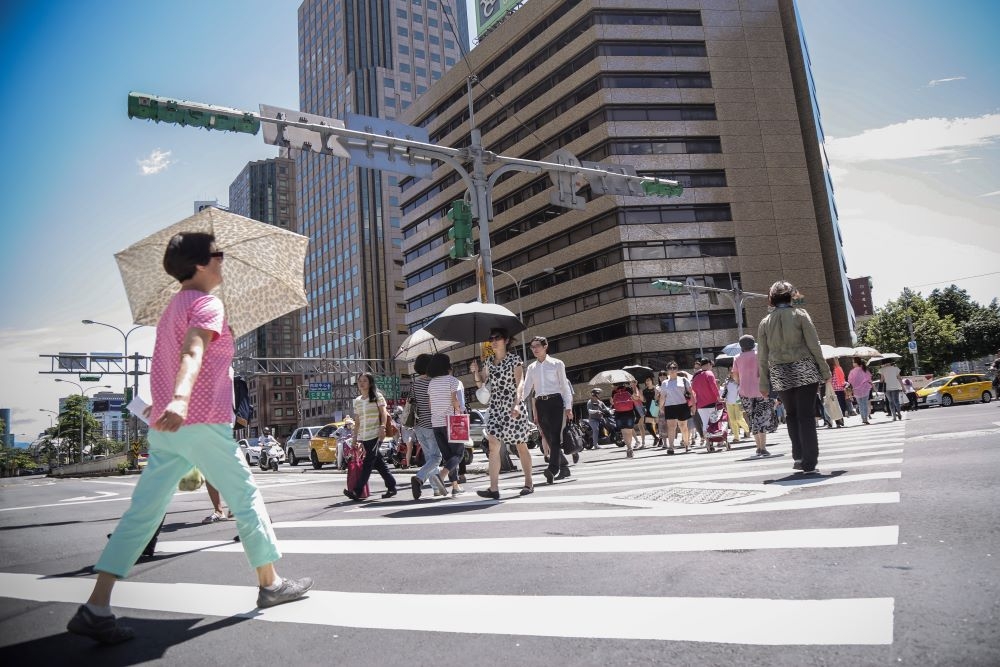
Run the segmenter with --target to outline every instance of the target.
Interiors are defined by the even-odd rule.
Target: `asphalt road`
[[[263,611],[255,610],[255,579],[237,543],[233,521],[201,525],[210,508],[204,490],[175,495],[154,560],[139,563],[116,589],[115,608],[138,632],[137,640],[106,649],[64,632],[65,623],[92,587],[92,565],[125,507],[137,477],[110,477],[91,480],[24,478],[0,482],[0,652],[6,664],[239,664],[258,665],[476,663],[531,665],[1000,665],[1000,597],[997,471],[1000,467],[1000,405],[992,403],[925,410],[893,424],[881,416],[869,427],[850,417],[846,429],[820,430],[820,477],[791,476],[790,446],[783,428],[769,439],[770,459],[753,459],[751,444],[712,454],[700,450],[671,457],[646,448],[629,461],[618,448],[585,453],[570,479],[548,487],[536,473],[537,493],[519,499],[520,473],[503,475],[501,502],[480,500],[472,491],[484,487],[481,455],[472,465],[466,494],[456,499],[410,498],[407,473],[399,471],[400,496],[353,505],[342,496],[343,473],[284,466],[277,474],[255,471],[284,552],[280,572],[317,579],[307,600]],[[383,489],[375,476],[373,498]]]

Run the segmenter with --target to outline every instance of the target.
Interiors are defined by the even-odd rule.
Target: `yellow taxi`
[[[917,391],[917,397],[918,407],[929,407],[937,405],[947,407],[959,402],[981,401],[987,403],[991,401],[993,397],[991,382],[984,374],[957,374],[935,379]]]
[[[346,424],[349,420],[342,420],[324,425],[309,441],[310,453],[310,461],[314,469],[321,469],[324,464],[333,464],[339,469],[346,469],[346,463],[341,443],[339,443],[335,433]]]

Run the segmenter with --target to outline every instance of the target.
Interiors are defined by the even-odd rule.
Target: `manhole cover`
[[[765,491],[758,491],[743,489],[729,489],[670,487],[662,488],[615,495],[615,499],[694,504],[706,504],[736,499],[765,493]]]

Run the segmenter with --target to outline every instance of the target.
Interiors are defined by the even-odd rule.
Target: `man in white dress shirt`
[[[558,479],[563,479],[570,476],[569,464],[562,451],[561,443],[564,420],[573,420],[571,386],[566,375],[565,363],[547,354],[548,342],[544,336],[535,336],[529,344],[536,360],[528,366],[521,384],[518,388],[518,401],[526,399],[534,392],[535,400],[535,409],[534,420],[549,445],[550,452],[548,468],[542,472],[549,484]]]

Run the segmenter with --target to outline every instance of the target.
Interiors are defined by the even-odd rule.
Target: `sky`
[[[51,423],[42,409],[56,410],[67,385],[54,383],[46,356],[63,352],[122,351],[122,335],[107,327],[80,324],[88,318],[128,330],[132,321],[113,254],[157,230],[192,214],[195,199],[228,201],[228,186],[247,162],[277,155],[259,136],[205,131],[126,118],[127,92],[137,91],[257,111],[258,103],[297,109],[297,0],[180,0],[170,3],[5,0],[0,11],[0,108],[5,109],[8,159],[0,162],[2,316],[0,322],[0,406],[12,409],[11,432],[25,442]],[[830,159],[849,277],[872,275],[876,307],[897,296],[906,285],[925,293],[954,282],[983,304],[1000,295],[1000,61],[994,27],[1000,24],[1000,2],[957,0],[944,4],[922,0],[799,0]],[[145,327],[129,336],[129,352],[151,353],[154,330]],[[101,382],[121,391],[121,376],[105,376]]]

